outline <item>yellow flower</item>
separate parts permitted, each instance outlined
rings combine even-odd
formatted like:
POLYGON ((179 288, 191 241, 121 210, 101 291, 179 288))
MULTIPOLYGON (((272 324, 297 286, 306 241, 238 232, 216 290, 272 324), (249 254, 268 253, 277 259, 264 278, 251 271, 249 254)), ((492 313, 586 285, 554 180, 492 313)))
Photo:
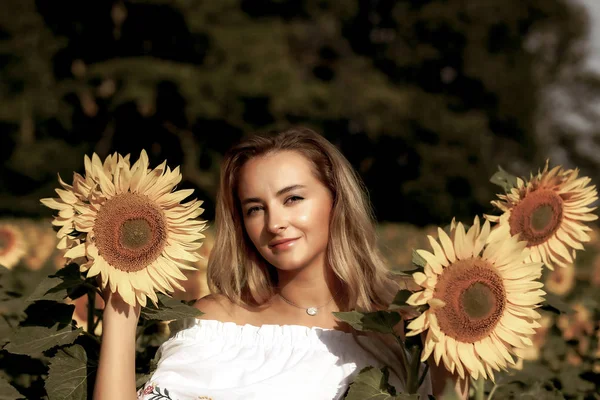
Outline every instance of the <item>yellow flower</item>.
POLYGON ((205 221, 196 219, 203 211, 200 201, 194 200, 184 203, 179 203, 193 193, 192 189, 172 191, 182 178, 178 167, 173 170, 166 166, 166 161, 153 170, 148 168, 148 157, 144 149, 134 166, 130 166, 129 155, 124 157, 116 153, 108 157, 103 164, 95 153, 92 158, 85 156, 85 177, 75 173, 72 187, 58 178, 63 189, 56 189, 60 198, 41 199, 42 204, 60 211, 52 224, 61 227, 57 234, 60 240, 58 247, 68 249, 64 256, 71 262, 78 262, 82 271, 87 271, 87 277, 101 276, 102 288, 109 286, 112 293, 118 292, 128 304, 135 305, 136 301, 145 307, 147 296, 156 304, 158 300, 155 291, 167 294, 176 288, 184 290, 177 280, 187 280, 181 269, 195 269, 186 262, 198 261, 197 251, 203 244, 197 240, 204 238, 205 221))
POLYGON ((566 267, 554 270, 548 275, 546 279, 545 286, 547 291, 558 295, 563 296, 567 294, 572 290, 575 285, 575 264, 570 264, 566 266, 566 267))
POLYGON ((0 265, 5 267, 11 269, 21 260, 26 253, 27 245, 22 232, 15 224, 7 221, 0 222, 0 265))
POLYGON ((561 331, 565 341, 578 340, 582 338, 586 338, 592 335, 594 331, 593 315, 591 311, 580 302, 576 302, 572 307, 575 312, 572 314, 562 314, 558 317, 557 324, 558 327, 561 331))
POLYGON ((186 291, 176 290, 173 296, 175 298, 188 301, 194 299, 199 299, 210 293, 207 282, 207 270, 208 260, 214 244, 214 229, 208 228, 203 232, 205 236, 201 249, 199 250, 200 260, 191 264, 198 269, 196 270, 183 271, 188 279, 187 281, 181 283, 186 291))
POLYGON ((582 243, 591 241, 588 233, 592 230, 583 223, 596 220, 597 216, 591 213, 597 207, 589 208, 591 204, 598 199, 595 185, 589 186, 591 179, 587 177, 578 177, 579 170, 564 170, 560 165, 549 171, 547 162, 544 170, 533 176, 526 182, 517 177, 517 186, 505 195, 498 195, 499 199, 491 202, 504 213, 499 216, 485 216, 488 220, 499 223, 500 233, 513 235, 520 234, 520 240, 525 240, 531 251, 529 261, 542 262, 551 270, 556 266, 564 267, 574 262, 575 250, 583 250, 582 243))
POLYGON ((482 227, 477 216, 467 233, 462 223, 452 224, 450 236, 438 228, 439 241, 428 235, 433 252, 417 250, 418 254, 427 262, 424 271, 413 274, 414 281, 424 289, 411 295, 407 303, 415 306, 429 304, 429 308, 408 324, 409 337, 428 330, 421 359, 425 360, 432 354, 437 365, 442 360, 449 371, 456 372, 463 378, 467 375, 494 379, 493 370, 505 369, 515 362, 511 354, 515 348, 525 348, 533 345, 531 337, 540 325, 536 320, 541 316, 535 309, 543 299, 542 283, 536 281, 541 275, 542 263, 523 263, 528 254, 525 242, 519 242, 515 236, 499 241, 490 241, 490 223, 486 220, 482 227))
POLYGON ((23 257, 24 264, 28 269, 36 271, 41 269, 52 256, 56 249, 57 241, 55 234, 47 220, 28 220, 19 223, 27 242, 35 245, 28 246, 26 255, 23 257))
POLYGON ((583 361, 582 357, 573 349, 568 347, 567 352, 565 359, 568 364, 577 367, 581 365, 583 361))
POLYGON ((515 348, 514 351, 518 358, 516 365, 513 368, 517 370, 523 370, 524 360, 531 361, 535 361, 539 359, 542 347, 544 346, 548 333, 552 327, 555 319, 550 315, 544 313, 539 321, 541 326, 536 331, 532 338, 533 346, 525 348, 515 348))

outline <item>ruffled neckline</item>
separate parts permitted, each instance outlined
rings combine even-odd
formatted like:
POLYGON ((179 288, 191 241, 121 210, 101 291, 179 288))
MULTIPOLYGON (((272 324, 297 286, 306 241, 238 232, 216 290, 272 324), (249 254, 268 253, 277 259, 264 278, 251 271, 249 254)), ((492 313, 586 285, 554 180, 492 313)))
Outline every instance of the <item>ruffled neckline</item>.
POLYGON ((352 333, 330 328, 314 327, 299 325, 284 325, 266 324, 259 326, 248 324, 240 325, 234 322, 223 322, 216 320, 187 318, 183 320, 172 321, 169 325, 172 334, 175 338, 208 341, 216 339, 240 345, 262 345, 268 347, 284 345, 294 347, 330 347, 333 343, 346 344, 350 341, 355 341, 352 333))
POLYGON ((218 324, 222 324, 230 326, 233 325, 234 328, 258 331, 263 330, 269 330, 273 331, 289 329, 304 331, 307 335, 311 332, 334 332, 352 336, 352 333, 330 328, 316 327, 310 327, 302 325, 290 324, 279 325, 273 324, 264 324, 260 326, 249 324, 245 324, 241 325, 234 322, 223 322, 216 320, 201 319, 195 318, 195 324, 204 324, 208 323, 209 325, 218 324))

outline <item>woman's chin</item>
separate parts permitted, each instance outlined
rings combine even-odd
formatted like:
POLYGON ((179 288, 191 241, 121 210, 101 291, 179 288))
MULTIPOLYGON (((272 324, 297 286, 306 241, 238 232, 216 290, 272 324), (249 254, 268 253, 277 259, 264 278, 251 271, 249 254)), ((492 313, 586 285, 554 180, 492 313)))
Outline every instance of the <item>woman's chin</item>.
POLYGON ((278 260, 273 260, 276 261, 271 263, 276 269, 282 272, 290 272, 303 269, 305 267, 306 263, 298 262, 300 261, 290 260, 284 260, 286 261, 278 260))

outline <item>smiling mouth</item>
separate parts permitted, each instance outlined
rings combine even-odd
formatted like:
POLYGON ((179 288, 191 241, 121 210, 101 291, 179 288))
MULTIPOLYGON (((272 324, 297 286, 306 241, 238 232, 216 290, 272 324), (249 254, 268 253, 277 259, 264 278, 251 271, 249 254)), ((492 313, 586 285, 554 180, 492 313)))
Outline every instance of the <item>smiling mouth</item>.
POLYGON ((284 241, 280 241, 272 245, 267 246, 272 249, 283 249, 287 248, 293 244, 299 238, 292 238, 294 239, 289 239, 284 241))

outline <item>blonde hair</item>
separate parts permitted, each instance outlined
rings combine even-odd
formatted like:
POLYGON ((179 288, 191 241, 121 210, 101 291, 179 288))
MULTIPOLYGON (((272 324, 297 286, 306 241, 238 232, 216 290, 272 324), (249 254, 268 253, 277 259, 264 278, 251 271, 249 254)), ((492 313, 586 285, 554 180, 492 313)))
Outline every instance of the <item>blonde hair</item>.
POLYGON ((356 310, 369 311, 387 308, 399 288, 385 266, 377 248, 374 217, 361 180, 350 164, 337 148, 320 135, 307 128, 294 128, 272 136, 255 135, 235 146, 226 154, 222 165, 219 191, 216 203, 216 237, 208 263, 207 278, 211 293, 221 293, 237 304, 252 305, 262 305, 273 296, 277 277, 274 268, 261 257, 250 241, 243 227, 243 219, 237 189, 240 170, 249 159, 282 151, 295 151, 306 157, 312 164, 315 175, 330 191, 333 198, 327 250, 327 262, 342 284, 339 306, 342 311, 356 310))

